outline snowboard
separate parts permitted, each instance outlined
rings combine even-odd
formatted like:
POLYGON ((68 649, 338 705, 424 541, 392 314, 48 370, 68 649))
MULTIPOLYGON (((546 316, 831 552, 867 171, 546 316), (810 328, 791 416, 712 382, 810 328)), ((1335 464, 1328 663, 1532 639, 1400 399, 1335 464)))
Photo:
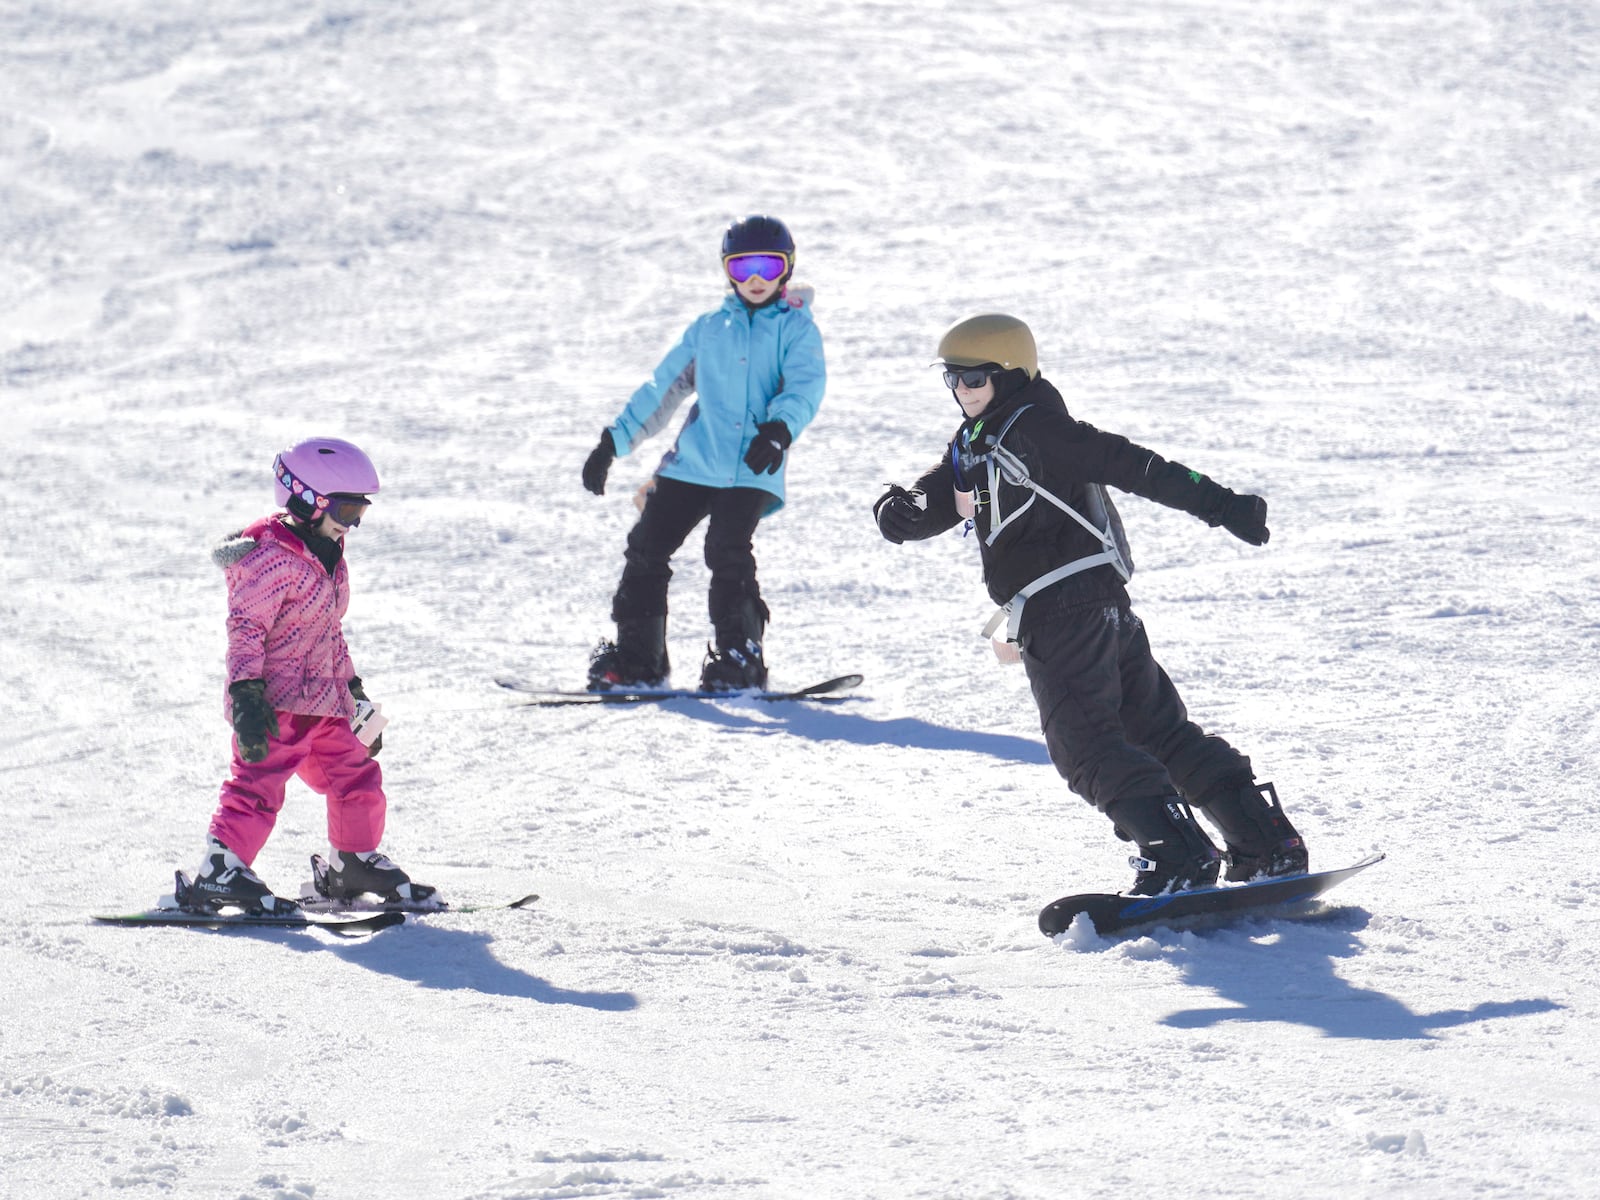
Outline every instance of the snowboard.
POLYGON ((754 700, 766 702, 799 701, 838 701, 846 698, 843 694, 856 688, 864 681, 861 674, 848 674, 798 689, 786 691, 775 690, 705 691, 697 689, 622 689, 607 691, 570 691, 541 689, 524 681, 508 677, 496 678, 497 685, 528 697, 522 703, 529 706, 565 706, 595 704, 634 704, 683 700, 754 700))
POLYGON ((308 913, 329 914, 368 913, 393 913, 423 915, 443 913, 464 914, 497 909, 521 909, 529 907, 539 899, 538 894, 529 894, 511 901, 455 906, 434 896, 423 902, 391 902, 366 898, 336 899, 328 895, 325 880, 329 867, 326 859, 318 853, 311 856, 312 879, 301 884, 300 906, 308 913))
POLYGON ((1152 925, 1260 913, 1265 910, 1304 904, 1362 871, 1384 860, 1380 852, 1346 868, 1230 885, 1223 885, 1155 896, 1091 893, 1066 896, 1045 907, 1038 916, 1041 933, 1051 938, 1067 930, 1076 916, 1086 914, 1101 937, 1152 925))

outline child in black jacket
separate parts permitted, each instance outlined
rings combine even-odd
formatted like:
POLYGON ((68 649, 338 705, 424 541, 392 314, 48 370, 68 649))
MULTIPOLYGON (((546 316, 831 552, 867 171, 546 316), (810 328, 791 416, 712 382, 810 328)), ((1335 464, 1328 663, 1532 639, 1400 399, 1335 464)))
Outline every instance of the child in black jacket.
POLYGON ((943 458, 908 490, 894 485, 875 504, 875 518, 884 537, 892 543, 929 538, 969 519, 979 540, 987 590, 1001 608, 987 630, 1025 664, 1052 761, 1073 790, 1109 816, 1119 836, 1139 846, 1131 895, 1149 895, 1215 884, 1223 858, 1191 812, 1200 810, 1225 839, 1229 881, 1306 872, 1307 847, 1279 806, 1272 784, 1256 784, 1249 758, 1192 722, 1172 682, 1154 658, 1141 620, 1132 611, 1125 586, 1132 564, 1106 484, 1190 513, 1256 546, 1268 541, 1265 499, 1239 495, 1142 447, 1073 419, 1056 389, 1039 375, 1032 331, 1015 317, 987 313, 955 324, 939 343, 945 379, 966 416, 943 458))

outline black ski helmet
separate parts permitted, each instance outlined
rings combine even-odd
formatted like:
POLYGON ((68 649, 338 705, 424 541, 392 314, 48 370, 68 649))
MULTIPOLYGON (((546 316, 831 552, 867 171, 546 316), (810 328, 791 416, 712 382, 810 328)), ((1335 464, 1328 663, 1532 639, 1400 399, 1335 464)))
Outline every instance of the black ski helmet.
POLYGON ((795 243, 792 235, 782 220, 766 215, 752 215, 729 225, 722 238, 721 256, 724 264, 730 256, 752 253, 780 253, 786 256, 789 264, 788 269, 778 283, 781 288, 793 273, 795 264, 795 243))

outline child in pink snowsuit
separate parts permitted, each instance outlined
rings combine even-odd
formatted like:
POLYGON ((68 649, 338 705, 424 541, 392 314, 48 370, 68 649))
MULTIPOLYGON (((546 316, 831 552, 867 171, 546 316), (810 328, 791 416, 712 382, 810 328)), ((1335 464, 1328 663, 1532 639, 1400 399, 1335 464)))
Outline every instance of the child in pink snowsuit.
POLYGON ((346 532, 358 525, 379 485, 375 467, 355 445, 337 439, 317 438, 282 452, 274 463, 277 497, 287 510, 263 518, 224 539, 212 556, 225 573, 229 593, 226 714, 235 731, 232 771, 211 821, 205 861, 193 884, 196 897, 205 908, 237 907, 254 912, 283 912, 295 903, 273 894, 250 867, 274 827, 290 778, 296 776, 326 798, 329 842, 328 895, 341 900, 370 892, 391 901, 420 901, 433 894, 376 851, 384 831, 386 803, 377 756, 381 736, 366 744, 351 726, 366 696, 352 664, 340 624, 349 602, 349 576, 343 553, 346 532))

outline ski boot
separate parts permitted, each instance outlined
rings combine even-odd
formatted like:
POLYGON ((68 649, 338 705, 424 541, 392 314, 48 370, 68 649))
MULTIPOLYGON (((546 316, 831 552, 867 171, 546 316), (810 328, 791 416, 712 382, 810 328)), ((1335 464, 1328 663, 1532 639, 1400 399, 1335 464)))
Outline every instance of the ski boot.
POLYGON ((212 838, 208 840, 204 859, 194 879, 178 898, 179 906, 189 911, 215 913, 225 908, 236 908, 250 915, 282 915, 298 913, 300 906, 296 901, 276 895, 244 862, 219 840, 212 838))
POLYGON ((377 895, 384 903, 407 905, 426 905, 436 897, 437 890, 431 886, 413 883, 407 874, 379 851, 355 852, 332 850, 327 861, 327 871, 317 881, 317 891, 333 901, 353 900, 367 894, 377 895))
POLYGON ((1216 826, 1226 843, 1228 866, 1225 877, 1228 881, 1237 882, 1260 878, 1273 878, 1307 873, 1309 863, 1308 851, 1304 841, 1284 813, 1272 783, 1257 784, 1251 779, 1234 778, 1213 788, 1198 805, 1203 814, 1216 826))
POLYGON ((714 607, 713 619, 716 635, 715 647, 708 645, 701 672, 701 690, 716 692, 766 688, 768 675, 761 644, 769 613, 759 595, 751 592, 740 592, 729 602, 721 599, 714 607))
POLYGON ((617 619, 617 640, 602 640, 592 652, 588 669, 588 691, 602 691, 633 688, 654 689, 664 687, 670 674, 670 663, 665 641, 666 616, 617 619))
POLYGON ((1154 797, 1139 797, 1117 802, 1107 809, 1119 837, 1137 844, 1141 853, 1128 859, 1137 875, 1125 894, 1133 896, 1151 896, 1215 886, 1222 863, 1221 855, 1179 796, 1174 794, 1154 797))

